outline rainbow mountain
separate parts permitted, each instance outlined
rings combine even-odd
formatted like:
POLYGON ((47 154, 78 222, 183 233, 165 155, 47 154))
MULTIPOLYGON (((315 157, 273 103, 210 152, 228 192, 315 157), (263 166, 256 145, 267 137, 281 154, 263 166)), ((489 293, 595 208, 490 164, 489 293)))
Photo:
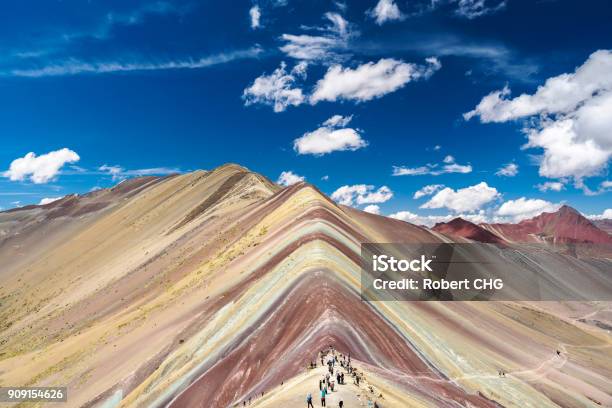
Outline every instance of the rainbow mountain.
MULTIPOLYGON (((144 177, 127 180, 114 187, 79 196, 70 196, 46 205, 25 207, 0 213, 0 386, 68 386, 68 407, 225 407, 234 406, 273 407, 305 406, 305 393, 317 394, 321 371, 306 369, 325 349, 351 356, 354 366, 363 376, 363 383, 342 385, 330 401, 343 397, 346 406, 366 406, 374 401, 382 407, 559 407, 612 406, 612 304, 605 302, 362 302, 360 296, 360 243, 368 242, 451 243, 452 235, 336 204, 313 186, 302 182, 284 189, 239 165, 229 164, 213 170, 161 177, 144 177)), ((535 261, 552 280, 569 260, 563 253, 544 259, 536 252, 522 249, 523 259, 535 261)), ((588 273, 581 261, 572 260, 573 274, 588 273)))

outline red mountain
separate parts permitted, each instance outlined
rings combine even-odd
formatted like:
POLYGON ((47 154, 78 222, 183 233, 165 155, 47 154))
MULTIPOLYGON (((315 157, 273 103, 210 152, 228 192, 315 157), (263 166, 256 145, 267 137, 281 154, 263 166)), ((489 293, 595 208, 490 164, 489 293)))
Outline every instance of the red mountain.
POLYGON ((501 243, 505 242, 501 238, 489 231, 471 222, 458 217, 446 223, 438 223, 432 228, 433 230, 447 235, 460 236, 475 241, 486 243, 501 243))
POLYGON ((508 241, 521 242, 578 243, 612 243, 612 236, 603 231, 598 228, 590 221, 574 209, 568 206, 564 205, 558 211, 551 213, 543 213, 531 219, 524 220, 517 224, 481 224, 481 227, 491 232, 508 241))

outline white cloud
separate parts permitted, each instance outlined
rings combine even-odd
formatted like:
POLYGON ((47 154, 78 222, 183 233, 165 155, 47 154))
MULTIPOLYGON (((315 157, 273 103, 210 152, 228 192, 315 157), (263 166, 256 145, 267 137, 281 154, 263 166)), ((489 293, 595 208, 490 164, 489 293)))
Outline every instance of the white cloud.
POLYGON ((338 1, 334 1, 335 6, 340 10, 344 12, 345 11, 347 10, 348 6, 346 2, 338 1))
POLYGON ((594 215, 587 215, 586 217, 593 220, 612 219, 612 209, 605 209, 602 214, 594 215))
POLYGON ((546 182, 536 185, 536 187, 542 192, 550 191, 554 191, 558 192, 564 189, 564 184, 561 182, 546 182))
POLYGON ((129 170, 125 170, 122 174, 126 176, 144 176, 157 175, 157 176, 173 174, 182 173, 182 172, 179 168, 161 167, 157 167, 153 168, 148 168, 129 170))
POLYGON ((494 200, 499 197, 498 191, 494 188, 489 186, 484 182, 468 187, 456 190, 447 187, 439 191, 428 201, 419 208, 437 209, 438 208, 447 208, 454 212, 473 212, 479 209, 484 205, 494 200))
POLYGON ((431 195, 443 188, 444 188, 444 185, 440 184, 435 184, 431 185, 427 185, 423 187, 419 190, 414 193, 413 198, 416 199, 422 198, 422 197, 431 195))
POLYGON ((379 215, 380 213, 380 208, 379 206, 374 204, 371 204, 364 207, 363 211, 373 214, 379 215))
POLYGON ((436 164, 428 164, 424 166, 420 166, 411 168, 403 166, 393 166, 392 176, 406 176, 429 175, 437 176, 439 175, 451 173, 459 173, 464 174, 469 173, 473 170, 471 165, 463 165, 455 163, 454 157, 448 154, 443 160, 444 164, 440 165, 436 164))
POLYGON ((349 35, 349 25, 348 21, 343 18, 339 13, 332 12, 328 12, 324 15, 332 24, 332 26, 327 28, 329 31, 337 33, 340 37, 345 37, 349 35))
POLYGON ((377 190, 373 191, 369 191, 364 195, 357 195, 357 204, 379 203, 383 203, 389 200, 393 197, 393 192, 386 186, 382 186, 377 190))
POLYGON ((409 175, 409 176, 430 174, 431 168, 427 166, 422 166, 418 167, 410 168, 403 166, 393 166, 393 170, 392 175, 395 176, 400 176, 409 175))
POLYGON ((420 65, 409 63, 394 59, 380 59, 377 63, 371 62, 360 65, 354 69, 350 68, 344 68, 340 65, 334 65, 329 68, 323 78, 317 82, 313 93, 310 97, 310 103, 315 104, 321 101, 351 100, 362 102, 381 97, 386 94, 396 91, 412 81, 429 78, 434 72, 441 68, 440 62, 435 58, 427 58, 427 65, 420 65))
POLYGON ((457 8, 455 12, 458 16, 467 18, 468 19, 472 19, 497 12, 506 7, 506 0, 455 0, 457 3, 457 8))
POLYGON ((321 180, 324 181, 328 181, 329 179, 329 175, 325 175, 321 177, 321 180))
POLYGON ((52 64, 38 68, 17 69, 0 73, 0 74, 23 77, 34 77, 63 76, 83 74, 101 74, 117 72, 145 71, 187 69, 197 69, 230 62, 238 59, 257 58, 263 50, 257 46, 248 49, 240 50, 198 58, 189 58, 158 62, 140 61, 120 61, 88 62, 72 59, 52 64))
POLYGON ((343 127, 349 124, 352 119, 352 115, 349 116, 335 115, 324 122, 323 123, 324 126, 337 127, 343 127))
POLYGON ((471 214, 457 214, 435 215, 429 215, 425 216, 416 214, 409 211, 400 211, 389 215, 389 217, 418 225, 423 225, 430 227, 437 223, 448 222, 455 218, 460 217, 464 219, 477 224, 479 223, 488 222, 488 218, 483 211, 471 214))
POLYGON ((305 177, 297 175, 291 171, 283 171, 280 175, 277 181, 278 184, 285 186, 289 186, 305 180, 305 177))
POLYGON ((172 174, 181 173, 181 170, 177 168, 161 167, 152 168, 148 168, 129 170, 117 165, 110 165, 104 164, 98 168, 98 171, 108 175, 112 176, 112 180, 122 180, 129 177, 141 176, 162 175, 167 175, 172 174))
POLYGON ((368 144, 361 136, 359 130, 351 128, 341 127, 348 125, 353 116, 344 117, 340 115, 334 115, 323 123, 319 128, 311 132, 307 132, 302 136, 294 140, 294 150, 300 154, 305 154, 322 155, 336 151, 354 151, 367 146, 368 144))
POLYGON ((518 173, 518 167, 519 166, 514 163, 509 163, 498 169, 498 170, 495 174, 498 176, 513 177, 517 175, 518 173))
POLYGON ((45 198, 41 199, 38 205, 44 205, 49 204, 58 200, 59 200, 64 197, 52 197, 50 198, 45 198))
POLYGON ((293 75, 298 78, 305 79, 307 75, 308 63, 304 61, 303 61, 296 64, 291 71, 291 75, 293 75))
POLYGON ((509 98, 510 91, 507 87, 484 97, 474 110, 463 114, 466 121, 478 115, 481 122, 504 122, 521 118, 533 117, 531 124, 524 129, 529 141, 523 148, 538 148, 544 150, 539 162, 539 175, 550 178, 573 178, 576 186, 590 192, 583 182, 584 178, 599 175, 605 170, 612 155, 612 139, 609 132, 612 126, 612 82, 612 50, 600 50, 595 52, 579 67, 572 73, 568 73, 549 78, 534 94, 523 94, 514 98, 509 98))
POLYGON ((372 9, 367 11, 366 14, 375 20, 378 25, 381 25, 389 21, 395 21, 404 19, 405 17, 401 12, 398 7, 396 3, 392 0, 379 0, 375 7, 372 9))
POLYGON ((10 165, 9 169, 3 173, 3 176, 8 178, 13 181, 22 181, 29 178, 33 183, 38 184, 47 183, 56 177, 59 173, 62 167, 67 163, 73 163, 80 160, 79 154, 67 148, 64 148, 59 150, 50 152, 39 156, 32 152, 28 153, 22 158, 15 159, 10 165))
POLYGON ((466 220, 476 224, 489 222, 489 219, 484 210, 481 210, 476 213, 460 214, 458 216, 466 220))
POLYGON ((252 29, 256 29, 260 27, 261 10, 259 6, 255 5, 249 9, 249 14, 251 21, 251 27, 252 29))
POLYGON ((591 196, 601 194, 610 191, 612 188, 612 181, 608 180, 603 180, 600 184, 598 189, 594 190, 594 191, 588 188, 584 183, 578 182, 576 184, 577 187, 582 189, 586 195, 590 195, 591 196))
POLYGON ((407 176, 422 175, 432 175, 437 176, 442 174, 451 173, 463 173, 461 174, 469 173, 473 170, 471 165, 460 165, 455 163, 455 164, 446 165, 439 167, 436 165, 432 165, 422 166, 414 168, 409 168, 402 166, 393 166, 393 176, 402 176, 409 175, 407 176))
MULTIPOLYGON (((408 14, 408 16, 419 16, 429 12, 433 12, 442 7, 449 7, 457 17, 469 19, 473 19, 496 13, 502 10, 506 7, 507 0, 431 0, 428 2, 412 2, 417 6, 413 7, 414 11, 408 14)), ((396 12, 391 5, 394 5, 392 0, 379 1, 378 5, 384 3, 389 14, 400 13, 398 8, 396 12)), ((371 15, 373 11, 368 10, 367 13, 371 15)), ((405 15, 401 15, 399 19, 405 18, 405 15)))
POLYGON ((243 97, 246 106, 258 103, 264 104, 272 106, 275 112, 282 112, 289 106, 297 106, 301 104, 306 100, 301 89, 293 87, 296 79, 305 77, 306 63, 299 63, 289 72, 286 71, 286 64, 282 61, 280 67, 274 70, 272 74, 268 75, 263 74, 259 77, 247 88, 243 92, 243 97))
POLYGON ((514 222, 519 222, 525 219, 529 219, 541 214, 543 212, 556 212, 561 205, 538 199, 529 199, 522 197, 516 200, 509 200, 503 203, 496 212, 497 215, 503 217, 509 217, 514 222))
MULTIPOLYGON (((423 217, 409 211, 400 211, 395 213, 389 214, 389 217, 392 218, 420 225, 433 225, 433 223, 429 223, 423 222, 427 217, 423 217)), ((436 216, 430 216, 433 217, 438 217, 436 216)))
POLYGON ((342 45, 337 38, 333 37, 319 36, 315 36, 304 34, 299 35, 287 34, 283 34, 280 38, 287 43, 279 49, 290 57, 301 60, 323 60, 328 58, 333 49, 340 47, 342 45))
POLYGON ((436 58, 426 58, 427 65, 420 65, 405 63, 401 61, 392 59, 382 59, 375 63, 371 62, 361 65, 354 69, 344 68, 340 65, 334 65, 328 69, 323 78, 318 81, 311 95, 306 97, 302 89, 294 85, 298 79, 305 79, 307 64, 304 60, 297 65, 288 73, 284 62, 270 75, 263 74, 244 90, 243 97, 246 106, 259 103, 273 106, 275 112, 282 112, 289 106, 298 106, 307 100, 313 105, 321 101, 352 100, 359 102, 367 101, 395 91, 411 81, 427 78, 442 66, 436 58))
MULTIPOLYGON (((612 155, 612 145, 609 141, 599 140, 592 134, 577 133, 580 124, 582 111, 591 107, 584 104, 576 113, 576 118, 543 121, 541 127, 529 129, 527 132, 529 141, 524 148, 541 148, 545 151, 540 161, 539 174, 544 177, 555 178, 573 177, 577 182, 587 177, 598 175, 603 171, 612 155)), ((612 129, 612 115, 602 114, 600 121, 609 121, 610 129, 612 129)), ((607 97, 606 103, 608 112, 612 112, 612 92, 607 97)))
POLYGON ((479 115, 482 122, 502 122, 523 117, 539 114, 569 113, 573 111, 580 105, 602 92, 609 91, 612 87, 612 51, 606 50, 599 50, 590 55, 586 62, 576 69, 574 73, 564 74, 547 79, 544 85, 538 87, 534 95, 524 94, 512 99, 508 99, 510 91, 507 87, 500 91, 494 92, 485 97, 474 110, 465 114, 466 119, 479 115))
POLYGON ((112 179, 115 180, 122 178, 122 174, 125 170, 125 169, 119 166, 115 165, 110 165, 104 164, 97 169, 102 172, 107 173, 112 176, 112 179))
POLYGON ((332 193, 331 198, 341 204, 351 206, 355 204, 359 205, 366 204, 376 204, 383 203, 389 200, 393 197, 393 193, 387 186, 383 186, 376 190, 375 190, 373 185, 360 184, 351 186, 347 185, 341 187, 332 193))
POLYGON ((430 174, 435 175, 447 173, 460 173, 464 174, 472 172, 472 166, 470 165, 462 165, 455 163, 447 165, 443 166, 441 171, 434 171, 430 174))
POLYGON ((345 51, 347 47, 349 39, 357 34, 350 30, 350 24, 339 13, 329 12, 324 14, 325 19, 327 19, 331 24, 324 27, 308 27, 309 29, 322 32, 322 35, 299 34, 282 34, 281 39, 286 43, 280 47, 280 50, 288 56, 295 59, 327 63, 331 61, 337 61, 342 58, 341 53, 345 51))

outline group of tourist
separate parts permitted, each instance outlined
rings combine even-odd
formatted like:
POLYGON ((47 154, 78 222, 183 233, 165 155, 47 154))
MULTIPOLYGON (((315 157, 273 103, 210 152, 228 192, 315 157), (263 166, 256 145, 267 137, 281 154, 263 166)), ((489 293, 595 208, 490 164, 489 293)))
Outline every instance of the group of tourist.
MULTIPOLYGON (((359 387, 360 381, 364 378, 351 364, 351 357, 349 352, 348 356, 337 352, 330 344, 329 349, 321 350, 319 356, 322 367, 327 365, 327 371, 323 377, 319 379, 319 390, 321 406, 326 408, 326 397, 336 390, 336 385, 345 385, 345 373, 353 377, 353 383, 359 387)), ((314 408, 312 393, 308 393, 306 397, 307 408, 314 408)), ((317 369, 317 360, 308 362, 306 369, 317 369)), ((251 396, 248 399, 243 401, 243 406, 251 405, 251 396)), ((344 408, 344 401, 342 400, 338 401, 338 408, 344 408)), ((377 402, 374 402, 373 408, 380 408, 377 402)), ((261 398, 265 394, 261 392, 261 398)), ((372 386, 369 391, 373 392, 372 386)))
MULTIPOLYGON (((326 398, 329 393, 334 392, 336 384, 341 385, 345 385, 345 372, 353 377, 355 385, 359 385, 360 376, 352 366, 350 352, 348 356, 336 352, 334 348, 330 345, 329 350, 320 350, 320 356, 321 366, 327 365, 327 372, 323 378, 319 379, 319 389, 321 404, 322 407, 326 407, 326 398)), ((314 408, 312 394, 308 393, 306 397, 307 408, 314 408)), ((344 402, 341 400, 337 403, 340 408, 344 408, 344 402)), ((309 368, 316 368, 316 362, 310 362, 309 368)))

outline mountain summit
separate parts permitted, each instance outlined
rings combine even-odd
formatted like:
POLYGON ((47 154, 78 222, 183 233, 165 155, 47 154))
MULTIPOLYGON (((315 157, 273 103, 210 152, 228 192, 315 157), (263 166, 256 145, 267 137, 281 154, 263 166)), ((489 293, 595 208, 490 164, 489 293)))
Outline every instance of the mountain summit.
POLYGON ((550 213, 546 212, 530 219, 524 220, 516 224, 503 223, 491 224, 481 224, 481 227, 510 242, 536 242, 559 243, 588 243, 605 244, 612 243, 612 237, 598 228, 589 220, 572 207, 564 205, 555 212, 550 213))

